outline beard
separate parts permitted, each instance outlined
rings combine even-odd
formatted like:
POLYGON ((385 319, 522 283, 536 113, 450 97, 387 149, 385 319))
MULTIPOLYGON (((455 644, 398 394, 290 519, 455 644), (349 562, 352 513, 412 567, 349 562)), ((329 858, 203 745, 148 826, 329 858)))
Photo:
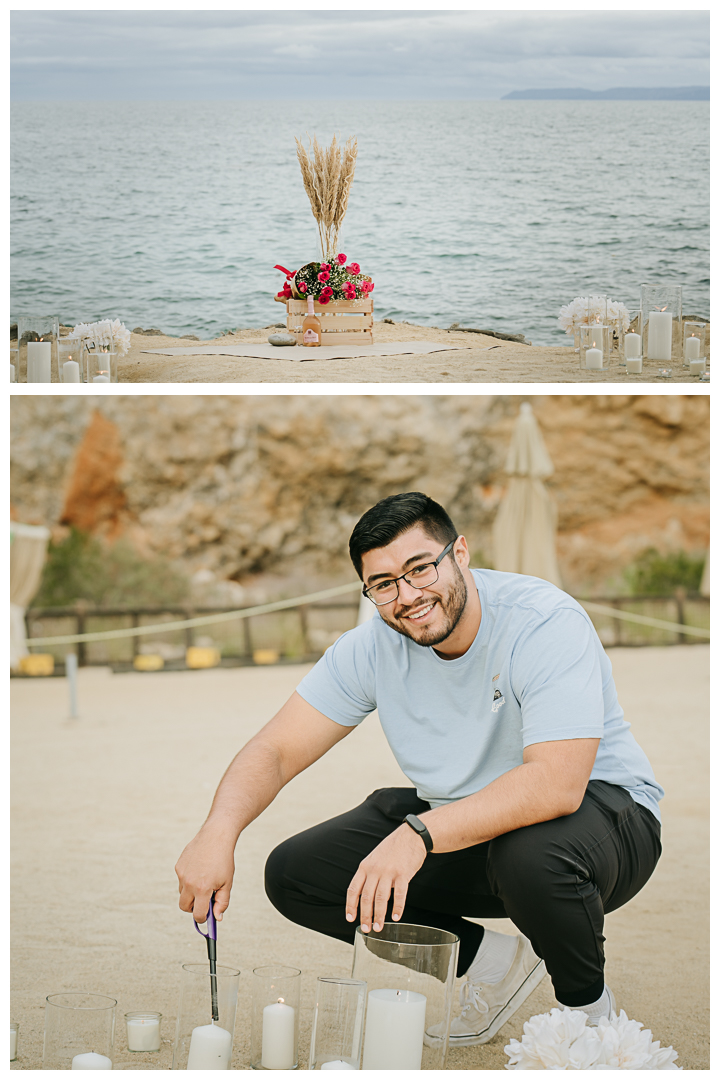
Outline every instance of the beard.
POLYGON ((425 596, 410 606, 403 608, 397 616, 386 616, 380 607, 381 618, 393 629, 412 640, 417 644, 426 647, 430 647, 441 644, 453 633, 463 615, 467 602, 467 586, 464 578, 457 566, 453 564, 454 576, 445 596, 425 596), (415 628, 404 620, 411 612, 424 606, 431 601, 435 602, 434 611, 441 610, 443 617, 440 626, 431 627, 419 626, 415 628))

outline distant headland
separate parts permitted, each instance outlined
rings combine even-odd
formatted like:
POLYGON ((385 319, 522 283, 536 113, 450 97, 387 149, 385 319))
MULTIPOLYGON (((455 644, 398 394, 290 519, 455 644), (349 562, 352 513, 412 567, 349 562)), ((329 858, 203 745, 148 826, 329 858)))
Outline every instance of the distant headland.
POLYGON ((602 91, 594 91, 581 88, 569 89, 533 89, 514 91, 505 95, 501 100, 639 100, 648 101, 652 100, 663 101, 709 101, 709 86, 691 86, 689 87, 633 88, 614 88, 602 91))

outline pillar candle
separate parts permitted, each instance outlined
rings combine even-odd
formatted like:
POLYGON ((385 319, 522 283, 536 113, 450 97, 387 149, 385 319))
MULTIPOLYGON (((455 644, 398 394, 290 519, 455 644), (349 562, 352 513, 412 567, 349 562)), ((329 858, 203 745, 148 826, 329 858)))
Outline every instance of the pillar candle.
POLYGON ((699 358, 697 359, 692 359, 689 361, 690 375, 699 375, 704 372, 706 363, 705 358, 699 358))
POLYGON ((27 343, 27 383, 51 383, 51 343, 42 341, 27 343))
MULTIPOLYGON (((10 1033, 10 1060, 12 1061, 16 1059, 17 1055, 17 1030, 11 1026, 10 1033)), ((333 1065, 328 1067, 334 1067, 333 1065)))
POLYGON ((631 357, 626 359, 626 369, 627 373, 637 374, 642 373, 642 357, 631 357))
POLYGON ((232 1051, 232 1036, 230 1032, 212 1022, 211 1024, 195 1028, 192 1032, 187 1066, 187 1070, 198 1070, 202 1069, 215 1070, 229 1070, 232 1051))
POLYGON ((281 1000, 263 1008, 262 1053, 261 1065, 265 1069, 285 1070, 294 1068, 295 1060, 295 1010, 281 1000))
POLYGON ((160 1024, 159 1020, 152 1018, 145 1019, 139 1018, 135 1018, 126 1020, 128 1051, 156 1051, 161 1049, 160 1024))
POLYGON ((405 990, 380 989, 369 992, 368 998, 363 1063, 363 1071, 376 1069, 393 1070, 420 1070, 421 1066, 425 1025, 426 999, 425 995, 405 990))
POLYGON ((586 350, 585 356, 587 369, 601 370, 603 365, 603 351, 599 348, 592 348, 586 350))
POLYGON ((647 355, 647 359, 667 361, 671 359, 672 345, 672 313, 668 311, 649 311, 647 355))
POLYGON ((640 357, 641 355, 641 346, 642 340, 640 335, 633 333, 627 333, 624 338, 625 348, 625 355, 626 359, 640 357))
POLYGON ((693 335, 685 337, 685 360, 689 361, 700 358, 700 339, 693 335))
POLYGON ((79 372, 79 363, 71 359, 70 359, 63 364, 63 381, 67 383, 71 382, 76 383, 80 381, 79 372))
POLYGON ((10 363, 10 382, 12 383, 16 382, 16 370, 14 364, 10 363))
POLYGON ((321 1070, 356 1070, 356 1066, 355 1066, 342 1060, 336 1060, 324 1063, 320 1066, 321 1070))
POLYGON ((84 1069, 88 1070, 95 1069, 112 1070, 112 1063, 111 1059, 103 1055, 93 1052, 89 1052, 73 1057, 71 1067, 73 1069, 84 1069))

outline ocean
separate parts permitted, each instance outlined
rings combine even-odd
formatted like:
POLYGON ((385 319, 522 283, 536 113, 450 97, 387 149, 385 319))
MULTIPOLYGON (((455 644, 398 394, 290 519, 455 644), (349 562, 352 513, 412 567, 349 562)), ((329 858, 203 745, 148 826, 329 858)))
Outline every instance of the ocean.
POLYGON ((560 101, 292 101, 210 102, 24 102, 11 106, 11 314, 57 313, 65 324, 117 316, 131 329, 139 326, 205 338, 236 327, 260 327, 283 320, 284 308, 272 300, 284 281, 274 263, 293 270, 319 256, 317 232, 296 159, 294 136, 358 137, 358 161, 340 248, 375 280, 375 316, 446 328, 453 323, 524 335, 535 344, 569 344, 557 323, 558 308, 580 294, 603 293, 637 311, 642 282, 682 284, 684 312, 709 316, 709 103, 700 102, 560 101))

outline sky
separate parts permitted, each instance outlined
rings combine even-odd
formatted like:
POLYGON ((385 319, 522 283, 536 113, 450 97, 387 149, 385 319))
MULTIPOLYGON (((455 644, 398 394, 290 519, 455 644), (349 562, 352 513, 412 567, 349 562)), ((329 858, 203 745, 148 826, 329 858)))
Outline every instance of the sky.
POLYGON ((700 10, 551 10, 293 10, 207 11, 177 10, 71 10, 13 11, 11 15, 11 91, 13 100, 212 100, 313 98, 372 99, 497 99, 514 90, 548 88, 670 87, 709 84, 709 12, 700 10))

